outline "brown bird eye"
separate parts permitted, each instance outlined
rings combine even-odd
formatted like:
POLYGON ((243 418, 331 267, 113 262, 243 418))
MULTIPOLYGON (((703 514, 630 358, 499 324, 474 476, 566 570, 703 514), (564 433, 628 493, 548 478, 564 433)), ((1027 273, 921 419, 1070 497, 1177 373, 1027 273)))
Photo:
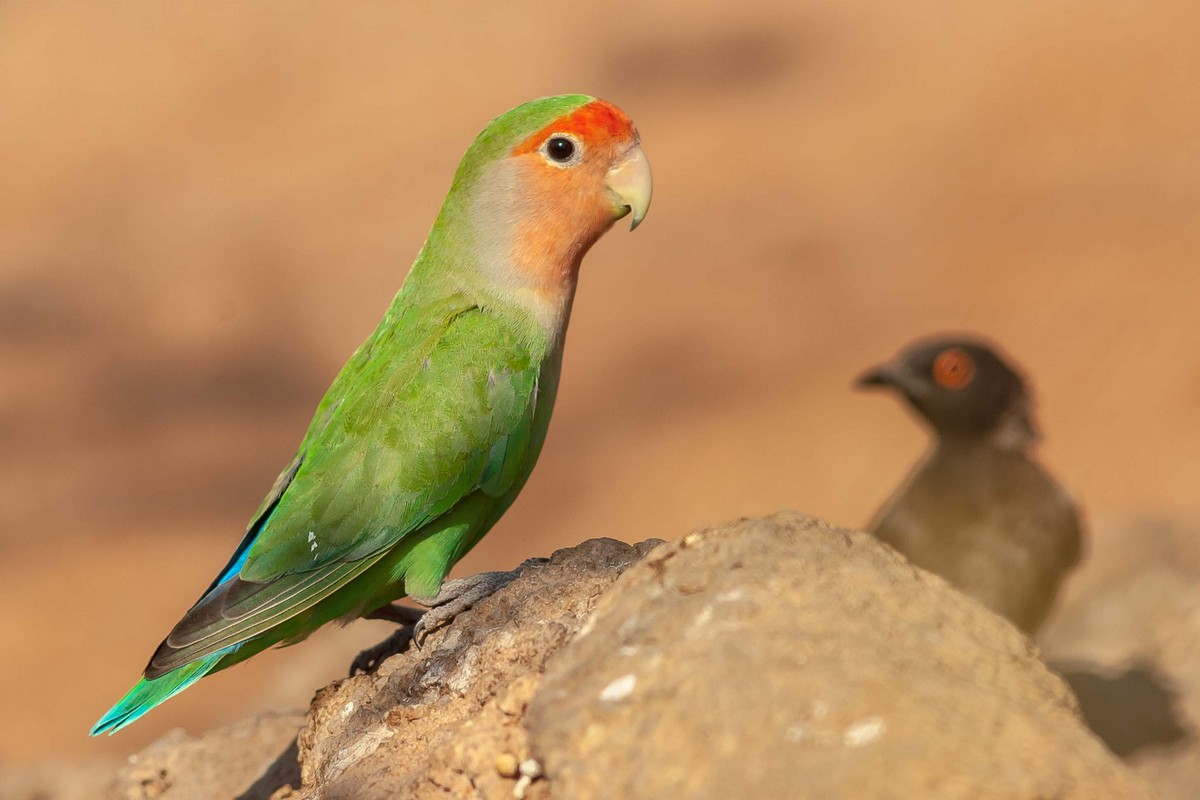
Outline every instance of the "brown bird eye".
POLYGON ((574 154, 576 148, 574 142, 567 138, 559 136, 551 138, 547 143, 546 148, 547 155, 553 160, 561 163, 569 161, 574 154))
POLYGON ((975 368, 971 359, 963 350, 956 348, 951 348, 940 353, 935 360, 933 366, 933 376, 938 385, 948 389, 955 390, 964 388, 973 380, 975 368))

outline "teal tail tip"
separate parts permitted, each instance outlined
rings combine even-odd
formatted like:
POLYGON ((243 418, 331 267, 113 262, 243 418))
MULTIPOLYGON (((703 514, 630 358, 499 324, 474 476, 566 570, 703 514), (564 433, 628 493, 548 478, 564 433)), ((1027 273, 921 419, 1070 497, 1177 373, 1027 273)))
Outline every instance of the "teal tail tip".
POLYGON ((142 679, 90 729, 89 736, 115 733, 138 719, 155 707, 187 688, 210 671, 226 653, 222 651, 202 658, 150 681, 142 679))

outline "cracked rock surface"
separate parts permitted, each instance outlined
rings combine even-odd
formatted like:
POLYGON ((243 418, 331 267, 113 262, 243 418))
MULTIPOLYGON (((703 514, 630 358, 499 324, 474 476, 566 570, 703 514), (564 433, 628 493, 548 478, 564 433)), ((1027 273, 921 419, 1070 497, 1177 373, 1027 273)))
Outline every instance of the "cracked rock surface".
POLYGON ((528 713, 527 728, 556 798, 888 798, 1138 798, 1152 796, 1081 723, 1069 688, 1041 663, 1033 646, 1012 626, 864 534, 848 532, 798 514, 787 513, 696 532, 658 549, 626 574, 599 603, 593 625, 551 661, 528 713))
MULTIPOLYGON (((344 680, 319 691, 300 729, 294 751, 276 740, 266 752, 269 770, 234 793, 214 791, 202 796, 291 800, 392 797, 547 800, 789 798, 1145 798, 1153 795, 1082 725, 1070 689, 1042 664, 1034 647, 1015 628, 868 537, 793 512, 697 531, 676 542, 629 545, 603 538, 556 552, 548 563, 524 567, 519 578, 430 636, 424 648, 388 658, 375 673, 344 680)), ((182 799, 177 779, 156 796, 182 799)), ((228 735, 219 731, 204 738, 215 746, 228 735)))
MULTIPOLYGON (((555 553, 548 563, 524 568, 519 578, 429 637, 423 651, 412 650, 386 660, 374 674, 347 679, 318 693, 299 739, 302 782, 297 791, 280 795, 287 798, 318 797, 327 800, 358 798, 511 798, 518 779, 498 770, 497 761, 525 761, 529 754, 528 735, 522 723, 526 707, 536 690, 547 660, 571 640, 590 616, 597 600, 622 572, 659 544, 657 540, 632 546, 609 539, 596 539, 555 553)), ((529 786, 528 799, 549 797, 544 781, 529 786)))

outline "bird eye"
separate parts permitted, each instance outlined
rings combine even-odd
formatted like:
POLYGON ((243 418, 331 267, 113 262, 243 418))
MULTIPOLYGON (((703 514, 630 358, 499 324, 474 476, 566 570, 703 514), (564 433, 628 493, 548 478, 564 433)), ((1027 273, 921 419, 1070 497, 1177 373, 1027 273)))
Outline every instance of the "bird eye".
POLYGON ((935 359, 932 370, 934 379, 941 387, 953 390, 959 390, 970 384, 974 376, 975 369, 972 359, 962 350, 958 348, 951 348, 940 353, 935 359))
POLYGON ((576 160, 580 147, 573 138, 560 134, 556 134, 548 139, 543 147, 543 152, 548 159, 558 165, 567 165, 576 160))

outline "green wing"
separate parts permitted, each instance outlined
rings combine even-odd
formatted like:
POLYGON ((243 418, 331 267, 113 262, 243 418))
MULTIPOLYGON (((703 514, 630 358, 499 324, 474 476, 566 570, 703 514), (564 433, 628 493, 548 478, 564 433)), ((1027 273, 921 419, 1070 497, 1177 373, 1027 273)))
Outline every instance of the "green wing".
POLYGON ((477 492, 500 499, 518 487, 528 472, 539 371, 544 353, 530 346, 530 333, 520 323, 466 304, 451 304, 430 322, 427 308, 422 321, 387 320, 347 365, 322 402, 298 454, 266 500, 229 567, 167 637, 150 662, 147 679, 259 635, 321 602, 382 559, 401 539, 450 511, 467 496, 477 492))

